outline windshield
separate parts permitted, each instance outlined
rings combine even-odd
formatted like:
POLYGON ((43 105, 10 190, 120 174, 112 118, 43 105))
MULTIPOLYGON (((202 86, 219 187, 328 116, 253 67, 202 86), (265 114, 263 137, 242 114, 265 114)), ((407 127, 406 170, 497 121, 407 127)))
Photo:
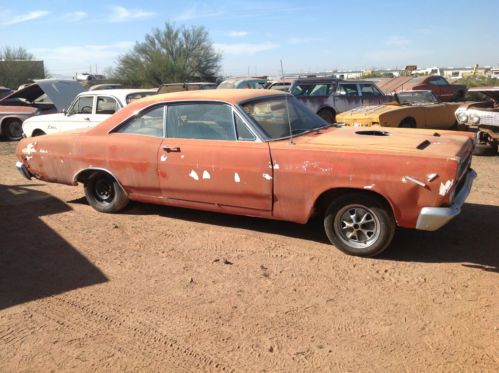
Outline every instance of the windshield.
POLYGON ((218 87, 216 88, 221 89, 232 89, 236 86, 235 85, 233 81, 225 81, 221 83, 220 83, 218 87))
POLYGON ((307 108, 294 97, 286 96, 275 98, 253 101, 241 105, 242 109, 253 119, 268 138, 272 140, 290 137, 290 129, 293 136, 323 127, 328 126, 328 123, 307 108))
POLYGON ((398 100, 401 105, 418 105, 433 104, 438 103, 438 101, 431 91, 416 91, 412 92, 399 92, 397 95, 398 100))

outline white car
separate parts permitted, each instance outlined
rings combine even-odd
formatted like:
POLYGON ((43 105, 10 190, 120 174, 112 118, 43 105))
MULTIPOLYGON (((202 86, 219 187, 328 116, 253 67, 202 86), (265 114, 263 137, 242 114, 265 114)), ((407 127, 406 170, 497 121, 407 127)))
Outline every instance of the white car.
POLYGON ((107 118, 133 101, 147 96, 156 94, 156 89, 114 89, 110 90, 103 90, 82 92, 76 97, 67 110, 62 113, 35 116, 28 119, 23 122, 23 132, 26 137, 36 136, 96 126, 107 118))

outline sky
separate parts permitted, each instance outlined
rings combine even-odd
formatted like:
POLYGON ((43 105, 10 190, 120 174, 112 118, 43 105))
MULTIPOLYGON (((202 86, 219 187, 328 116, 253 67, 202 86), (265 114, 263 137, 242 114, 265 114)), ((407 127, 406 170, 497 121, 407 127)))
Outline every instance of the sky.
POLYGON ((406 1, 378 0, 282 1, 278 0, 214 1, 148 1, 46 0, 42 1, 26 0, 16 2, 0 0, 0 46, 23 47, 44 61, 49 73, 69 76, 84 72, 101 72, 115 65, 118 58, 129 50, 155 28, 162 28, 167 21, 179 27, 205 26, 215 47, 223 54, 221 74, 227 75, 279 75, 282 61, 284 73, 301 73, 317 71, 352 70, 371 68, 402 68, 409 64, 424 67, 470 66, 474 64, 499 66, 499 1, 493 0, 418 0, 406 1))

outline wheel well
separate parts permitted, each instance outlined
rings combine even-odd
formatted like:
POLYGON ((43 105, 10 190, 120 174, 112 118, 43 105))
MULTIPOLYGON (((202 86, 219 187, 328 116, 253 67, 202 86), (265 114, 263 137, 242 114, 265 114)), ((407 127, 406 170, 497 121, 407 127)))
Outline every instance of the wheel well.
POLYGON ((35 129, 32 133, 32 137, 33 136, 45 135, 46 134, 43 130, 39 129, 35 129))
POLYGON ((328 106, 324 107, 323 107, 319 109, 317 113, 325 112, 329 112, 334 115, 336 115, 336 111, 332 108, 328 106))
POLYGON ((399 124, 399 128, 402 124, 407 123, 414 127, 416 126, 416 121, 413 117, 409 116, 407 117, 405 117, 399 124))
POLYGON ((392 207, 388 200, 384 197, 376 192, 371 190, 360 189, 350 188, 334 188, 336 189, 331 189, 324 192, 318 197, 314 205, 313 211, 313 215, 318 216, 324 216, 328 207, 334 199, 346 194, 361 194, 370 196, 375 198, 381 203, 394 215, 392 207))

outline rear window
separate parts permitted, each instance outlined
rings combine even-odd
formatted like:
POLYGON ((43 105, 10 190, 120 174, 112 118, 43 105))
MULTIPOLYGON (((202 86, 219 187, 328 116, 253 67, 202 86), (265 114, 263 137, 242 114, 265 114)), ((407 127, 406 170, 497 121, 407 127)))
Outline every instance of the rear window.
POLYGON ((126 99, 126 103, 129 104, 134 101, 138 100, 142 98, 156 94, 156 92, 137 92, 135 93, 134 93, 127 95, 126 99))

